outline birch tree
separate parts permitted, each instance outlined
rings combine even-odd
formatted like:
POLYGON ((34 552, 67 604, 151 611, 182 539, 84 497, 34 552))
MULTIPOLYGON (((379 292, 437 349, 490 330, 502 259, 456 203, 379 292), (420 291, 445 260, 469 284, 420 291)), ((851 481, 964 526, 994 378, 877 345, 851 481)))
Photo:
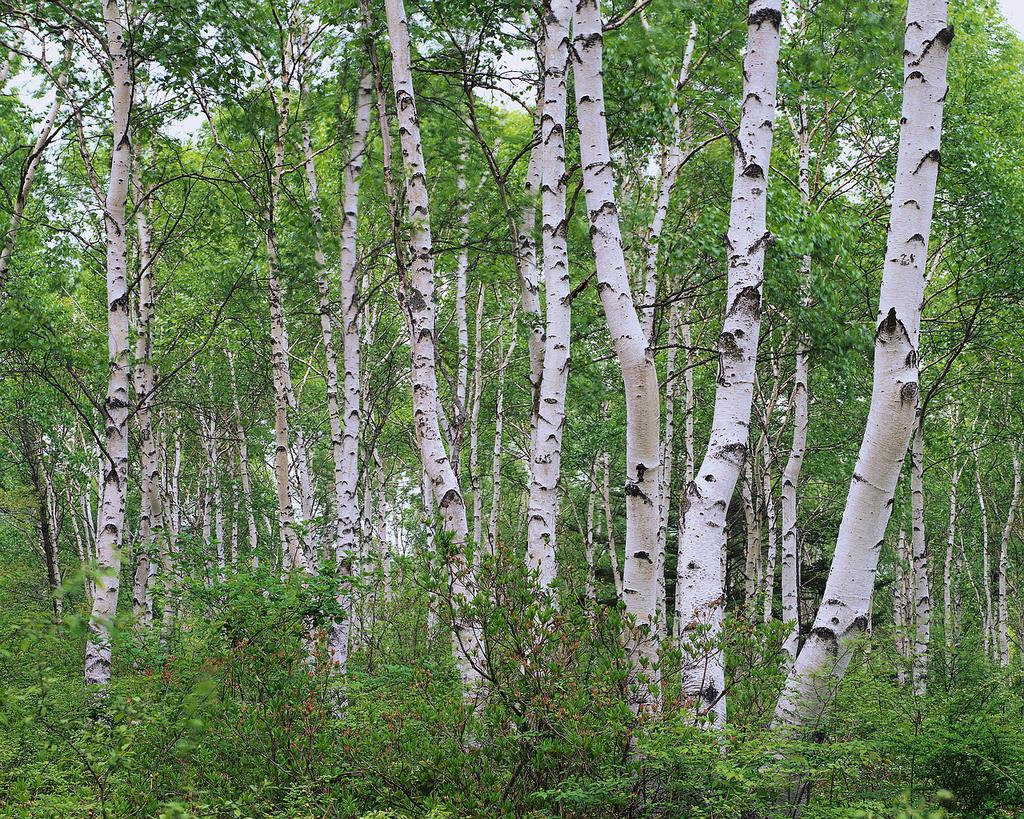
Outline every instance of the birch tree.
POLYGON ((744 59, 744 91, 739 130, 733 146, 733 188, 727 239, 728 277, 725 320, 718 342, 719 367, 710 442, 697 476, 687 489, 686 526, 679 559, 685 562, 681 616, 684 645, 683 689, 698 714, 710 714, 715 725, 724 725, 726 714, 723 652, 720 642, 724 610, 722 562, 726 512, 749 449, 748 442, 760 324, 765 249, 771 237, 766 228, 767 185, 773 133, 782 9, 778 0, 756 0, 749 7, 746 55, 744 59))
POLYGON ((811 724, 828 705, 832 684, 844 675, 854 640, 865 627, 879 551, 890 512, 894 490, 915 423, 918 397, 918 347, 927 253, 938 168, 943 106, 947 90, 946 64, 953 31, 946 23, 946 0, 911 0, 908 7, 904 57, 904 89, 896 174, 876 328, 872 394, 865 431, 840 526, 833 563, 814 625, 789 675, 776 708, 776 723, 794 728, 811 724))
POLYGON ((635 620, 626 642, 639 683, 637 708, 651 704, 648 690, 656 692, 659 680, 656 618, 658 585, 656 557, 660 503, 660 394, 654 360, 633 301, 622 245, 604 103, 602 26, 598 0, 578 0, 573 13, 573 68, 584 189, 601 303, 622 374, 626 401, 626 538, 623 593, 627 613, 635 620))
POLYGON ((134 87, 126 33, 125 17, 118 0, 103 0, 103 46, 109 59, 111 86, 111 144, 110 169, 103 212, 107 302, 108 375, 106 396, 103 406, 104 444, 100 510, 96 547, 99 572, 89 622, 89 634, 85 649, 84 680, 87 687, 105 686, 111 679, 111 631, 116 613, 120 587, 121 543, 125 520, 128 461, 128 419, 130 408, 130 374, 126 212, 132 160, 130 121, 134 87))
POLYGON ((527 566, 538 574, 539 587, 548 589, 557 575, 555 556, 562 440, 565 417, 565 398, 568 381, 570 342, 570 284, 567 243, 565 159, 565 133, 570 4, 567 0, 546 0, 543 16, 544 66, 544 99, 541 120, 542 255, 546 303, 544 352, 537 411, 536 436, 531 457, 531 476, 528 518, 527 566))
MULTIPOLYGON (((456 605, 468 601, 471 571, 464 553, 468 532, 465 500, 441 437, 438 413, 438 390, 435 363, 435 290, 427 179, 412 79, 409 31, 403 0, 386 0, 387 25, 392 54, 392 73, 405 175, 406 195, 411 232, 410 244, 411 276, 407 300, 411 334, 413 412, 417 443, 432 495, 436 498, 444 529, 451 538, 449 568, 451 589, 456 605)), ((457 610, 453 625, 454 650, 462 681, 470 694, 482 681, 482 646, 478 628, 457 610)))

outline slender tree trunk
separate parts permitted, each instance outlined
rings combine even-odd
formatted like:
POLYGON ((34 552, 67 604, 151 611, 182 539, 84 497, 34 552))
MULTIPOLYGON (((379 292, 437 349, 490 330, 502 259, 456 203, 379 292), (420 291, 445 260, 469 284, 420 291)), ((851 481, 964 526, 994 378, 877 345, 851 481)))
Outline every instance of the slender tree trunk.
POLYGON ((596 602, 595 571, 595 554, 594 545, 596 500, 598 489, 597 482, 600 456, 595 456, 590 472, 588 488, 588 499, 586 517, 586 529, 584 537, 584 547, 587 570, 586 581, 586 594, 588 603, 592 605, 596 602))
MULTIPOLYGON (((483 512, 482 485, 479 461, 479 418, 482 395, 483 333, 484 299, 485 289, 482 282, 479 289, 475 317, 475 334, 473 388, 473 405, 470 420, 470 473, 473 513, 473 543, 477 562, 479 562, 483 533, 483 512)), ((464 394, 461 402, 465 402, 464 394)))
POLYGON ((606 452, 602 454, 603 462, 603 472, 602 495, 605 519, 605 527, 609 557, 615 591, 617 599, 621 601, 623 597, 623 582, 620 572, 614 533, 614 517, 611 503, 610 486, 610 455, 606 452))
MULTIPOLYGON (((7 230, 0 246, 0 295, 5 290, 10 263, 16 244, 16 239, 37 171, 52 137, 55 124, 63 104, 63 98, 58 90, 44 119, 30 153, 19 184, 7 230)), ((69 62, 71 56, 70 41, 64 59, 69 62)), ((5 65, 5 70, 10 64, 9 60, 5 65)), ((0 89, 5 85, 0 81, 0 89)))
MULTIPOLYGON (((471 570, 464 554, 468 532, 464 498, 441 437, 438 415, 438 391, 435 364, 435 292, 427 181, 411 71, 409 33, 403 0, 386 0, 387 23, 392 52, 392 72, 405 170, 406 195, 411 226, 411 277, 408 304, 411 325, 412 383, 414 424, 422 462, 428 475, 432 493, 437 497, 444 528, 451 538, 449 568, 451 591, 456 610, 468 599, 471 586, 471 570)), ((459 611, 454 611, 454 651, 463 683, 470 691, 482 683, 482 644, 478 628, 459 611)))
POLYGON ((944 567, 944 619, 945 643, 948 663, 953 654, 956 635, 956 628, 954 610, 953 582, 954 576, 954 554, 958 508, 957 503, 957 487, 960 477, 961 467, 957 461, 957 454, 955 446, 951 455, 952 467, 950 485, 949 510, 949 520, 944 567))
POLYGON ((124 17, 117 0, 103 0, 105 46, 110 59, 112 102, 112 144, 108 185, 104 210, 108 320, 108 380, 103 412, 105 446, 97 545, 99 575, 90 619, 84 666, 84 679, 86 687, 106 685, 109 681, 111 669, 111 628, 116 615, 120 583, 122 534, 125 522, 128 458, 128 418, 130 407, 130 371, 126 225, 125 212, 131 169, 130 116, 133 88, 124 17))
POLYGON ((778 550, 777 533, 777 521, 776 510, 772 491, 771 472, 773 464, 770 446, 766 445, 764 449, 764 464, 762 474, 762 491, 765 513, 765 538, 767 547, 764 577, 764 593, 763 622, 767 624, 772 620, 774 601, 775 577, 776 562, 778 550))
POLYGON ((975 466, 975 484, 981 519, 982 539, 982 556, 983 560, 982 575, 982 586, 984 594, 983 627, 983 642, 984 652, 987 659, 993 659, 995 652, 995 646, 991 639, 993 631, 993 599, 991 581, 991 564, 987 510, 982 485, 980 471, 979 452, 976 446, 974 450, 975 466))
POLYGON ((911 445, 911 500, 912 532, 913 596, 914 638, 912 676, 915 695, 922 696, 927 692, 928 672, 928 655, 931 613, 931 602, 928 573, 928 555, 924 527, 924 492, 923 475, 924 437, 923 433, 924 419, 919 410, 911 445))
POLYGON ((672 481, 675 416, 675 402, 678 389, 678 381, 675 367, 679 317, 677 305, 673 305, 669 314, 668 351, 666 359, 665 414, 665 433, 662 445, 659 523, 657 555, 657 582, 658 586, 657 615, 659 641, 664 641, 667 636, 667 609, 665 576, 669 515, 672 497, 672 481))
POLYGON ((1005 669, 1009 667, 1008 601, 1009 541, 1014 528, 1015 515, 1019 504, 1021 491, 1021 464, 1019 451, 1015 445, 1012 449, 1013 472, 1014 476, 1013 488, 1005 525, 1002 534, 998 570, 998 645, 1000 666, 1005 669))
POLYGON ((691 22, 689 37, 684 51, 679 75, 675 87, 670 111, 672 122, 671 140, 662 149, 659 163, 660 169, 654 213, 648 231, 645 264, 645 288, 642 321, 647 342, 653 345, 655 311, 654 306, 657 294, 660 240, 673 190, 678 178, 685 134, 681 126, 681 117, 678 98, 688 79, 689 70, 697 35, 696 22, 691 22))
POLYGON ((138 541, 136 571, 133 584, 133 608, 136 621, 148 629, 152 624, 150 577, 154 571, 163 529, 162 501, 159 489, 159 470, 151 404, 154 379, 152 360, 152 337, 155 318, 154 269, 155 261, 148 218, 151 190, 143 184, 140 163, 137 156, 134 162, 134 187, 136 194, 135 216, 139 263, 138 316, 135 358, 134 386, 137 405, 136 414, 140 439, 140 536, 138 541))
POLYGON ((746 541, 746 549, 744 569, 744 611, 752 620, 754 615, 754 605, 757 592, 757 565, 761 551, 761 523, 756 501, 754 471, 752 461, 755 457, 756 450, 752 447, 748 447, 748 455, 743 466, 743 474, 739 482, 740 494, 744 514, 746 541))
POLYGON ((634 624, 628 629, 627 645, 638 687, 635 706, 638 710, 654 703, 659 686, 656 622, 658 584, 656 557, 660 503, 660 394, 654 360, 634 304, 623 251, 604 103, 602 25, 598 0, 578 0, 574 10, 574 78, 584 188, 600 298, 624 382, 626 406, 626 542, 623 587, 624 605, 634 624))
POLYGON ((725 724, 724 663, 721 636, 724 613, 724 581, 721 557, 725 543, 724 534, 727 510, 747 454, 760 324, 765 249, 770 237, 766 229, 767 184, 774 124, 781 19, 780 0, 754 0, 749 7, 747 50, 744 59, 744 94, 738 135, 735 140, 732 199, 727 239, 728 259, 727 311, 718 344, 719 364, 710 441, 696 480, 689 485, 687 521, 682 552, 686 565, 682 614, 684 636, 689 644, 683 674, 683 689, 699 714, 709 713, 718 727, 725 724))
MULTIPOLYGON (((255 517, 247 438, 240 411, 234 362, 234 356, 230 349, 225 349, 225 354, 228 361, 232 400, 232 408, 238 451, 238 460, 247 527, 252 569, 257 569, 259 564, 258 531, 255 517)), ((180 445, 176 450, 180 457, 180 445)))
MULTIPOLYGON (((464 144, 461 148, 460 166, 456 181, 459 201, 463 204, 459 216, 461 245, 459 250, 456 268, 456 302, 455 307, 458 342, 458 354, 455 405, 452 411, 453 432, 451 438, 451 455, 453 470, 458 477, 460 473, 461 449, 468 412, 467 399, 469 356, 469 341, 467 307, 468 271, 469 209, 466 200, 466 181, 465 176, 466 150, 464 144)), ((474 516, 474 531, 479 529, 474 516)), ((480 544, 479 538, 474 537, 474 544, 480 544)), ((477 350, 476 361, 480 361, 480 354, 477 350)), ((474 406, 473 412, 478 413, 474 406)))
POLYGON ((497 388, 495 418, 495 432, 492 455, 492 488, 488 527, 488 543, 489 551, 492 556, 497 553, 498 531, 498 523, 500 510, 502 485, 501 462, 503 443, 504 399, 504 388, 505 374, 516 345, 516 334, 512 333, 508 350, 503 352, 503 331, 499 330, 498 346, 500 366, 497 378, 497 388))
POLYGON ((537 416, 536 437, 531 454, 531 478, 528 514, 527 567, 537 573, 540 587, 547 590, 557 578, 556 548, 562 440, 565 422, 565 403, 569 369, 571 308, 568 259, 566 210, 565 135, 570 6, 569 0, 546 0, 542 17, 544 33, 544 100, 541 121, 542 260, 544 276, 546 309, 544 351, 537 416))
POLYGON ((685 568, 683 545, 685 535, 688 487, 694 481, 695 459, 694 430, 694 396, 692 340, 687 307, 687 314, 684 318, 681 335, 682 344, 684 349, 684 440, 685 472, 684 479, 678 502, 677 549, 677 573, 674 605, 673 638, 678 645, 682 629, 682 609, 684 604, 683 583, 685 568))
POLYGON ((917 352, 925 276, 925 267, 938 167, 943 105, 947 90, 946 65, 952 30, 946 23, 946 0, 911 0, 908 7, 904 63, 904 95, 895 185, 879 303, 872 395, 865 432, 838 536, 832 567, 813 627, 788 678, 777 705, 776 722, 795 728, 815 723, 829 703, 831 687, 822 681, 823 673, 838 681, 846 671, 854 639, 865 627, 879 551, 891 510, 891 501, 914 426, 919 393, 917 352))
POLYGON ((909 551, 904 528, 901 525, 897 542, 897 563, 896 582, 894 586, 894 616, 895 642, 898 656, 897 681, 901 689, 906 683, 906 661, 909 655, 908 646, 909 641, 908 632, 910 621, 909 615, 912 586, 908 572, 909 560, 909 551))

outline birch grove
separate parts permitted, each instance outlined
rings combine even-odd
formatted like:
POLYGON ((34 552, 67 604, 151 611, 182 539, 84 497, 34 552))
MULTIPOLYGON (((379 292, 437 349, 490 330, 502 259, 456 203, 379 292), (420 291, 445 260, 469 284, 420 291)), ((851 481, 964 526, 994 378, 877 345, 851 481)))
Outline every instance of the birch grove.
POLYGON ((329 8, 298 0, 181 4, 5 0, 0 23, 0 707, 4 806, 11 815, 322 815, 542 816, 1011 815, 1020 805, 1022 715, 1024 362, 1019 342, 1024 300, 1024 37, 1008 8, 978 0, 858 4, 545 1, 537 6, 364 0, 329 8))

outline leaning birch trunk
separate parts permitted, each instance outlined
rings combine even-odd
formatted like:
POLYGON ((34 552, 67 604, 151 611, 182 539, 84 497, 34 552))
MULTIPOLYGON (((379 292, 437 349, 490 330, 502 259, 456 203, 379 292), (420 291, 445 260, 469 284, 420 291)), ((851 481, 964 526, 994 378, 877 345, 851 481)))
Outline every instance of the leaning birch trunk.
POLYGON ((904 94, 895 184, 879 304, 872 395, 863 442, 859 452, 824 594, 812 629, 787 680, 776 709, 776 723, 794 728, 815 724, 828 705, 834 685, 820 678, 825 674, 836 684, 846 670, 855 640, 865 627, 881 543, 891 511, 891 502, 915 421, 918 396, 918 344, 928 242, 938 169, 943 106, 947 90, 946 63, 953 30, 946 23, 947 0, 909 0, 904 57, 904 94))
POLYGON ((953 568, 958 506, 957 505, 957 485, 959 481, 961 468, 957 461, 957 454, 955 444, 951 455, 952 467, 950 482, 949 513, 949 520, 944 567, 944 595, 943 599, 944 607, 944 619, 945 644, 947 655, 947 664, 953 654, 956 627, 953 607, 954 603, 953 594, 953 568))
POLYGON ((249 464, 249 455, 246 434, 242 421, 238 396, 233 352, 226 348, 225 352, 229 367, 233 418, 237 442, 239 470, 246 517, 249 546, 251 553, 251 565, 253 569, 258 568, 258 532, 254 510, 253 496, 249 464))
POLYGON ((413 86, 408 25, 403 0, 385 0, 387 23, 392 52, 392 72, 403 157, 406 173, 405 184, 411 230, 411 275, 408 309, 411 323, 412 385, 414 423, 421 460, 429 478, 430 488, 437 500, 445 531, 450 535, 449 577, 454 607, 453 628, 453 647, 461 678, 470 696, 483 681, 482 667, 483 655, 479 629, 458 610, 470 597, 471 573, 465 554, 468 531, 464 498, 441 437, 438 415, 438 390, 435 366, 435 291, 427 180, 413 86))
POLYGON ((544 31, 544 99, 541 124, 542 256, 546 309, 545 336, 535 439, 531 456, 531 477, 528 512, 527 567, 538 575, 539 587, 549 589, 556 579, 556 528, 559 504, 558 484, 560 477, 562 440, 565 422, 565 402, 569 369, 571 311, 566 218, 565 134, 570 5, 569 0, 547 0, 542 18, 544 31))
POLYGON ((660 394, 654 360, 635 307, 624 257, 615 193, 615 182, 604 106, 602 26, 598 0, 577 0, 573 23, 574 81, 585 194, 600 298, 624 382, 626 406, 626 534, 623 592, 626 609, 633 622, 627 635, 627 647, 636 677, 637 697, 632 705, 638 710, 656 704, 660 683, 656 621, 657 575, 656 556, 660 503, 660 394))
POLYGON ((754 0, 749 6, 747 51, 743 61, 744 94, 738 135, 735 139, 732 198, 727 239, 728 279, 726 316, 718 342, 719 363, 710 443, 697 476, 687 489, 687 521, 680 560, 685 562, 682 615, 684 648, 683 690, 698 715, 709 714, 715 726, 725 725, 724 660, 721 637, 724 614, 724 580, 722 567, 726 514, 747 453, 759 333, 765 250, 770 238, 766 230, 767 185, 774 124, 781 19, 780 0, 754 0))
POLYGON ((1007 596, 1008 586, 1009 555, 1008 551, 1010 538, 1013 531, 1016 512, 1020 501, 1021 485, 1021 464, 1019 450, 1013 446, 1012 455, 1014 480, 1012 494, 1005 525, 1002 532, 998 571, 998 649, 1000 666, 1004 669, 1009 668, 1008 600, 1007 596))
POLYGON ((924 527, 924 507, 923 460, 924 454, 923 415, 918 411, 918 420, 913 433, 911 448, 911 471, 910 475, 912 524, 911 539, 913 574, 913 651, 912 680, 915 695, 922 696, 927 692, 928 672, 928 652, 930 632, 931 602, 928 573, 928 555, 924 527))
POLYGON ((103 0, 105 47, 110 59, 112 102, 112 146, 109 177, 104 210, 108 320, 108 380, 103 412, 105 443, 101 489, 101 505, 96 542, 99 574, 90 619, 84 666, 85 686, 101 686, 109 683, 111 668, 111 628, 116 614, 120 583, 122 533, 125 521, 127 487, 130 368, 126 228, 125 210, 131 170, 130 117, 133 89, 124 18, 117 0, 103 0))

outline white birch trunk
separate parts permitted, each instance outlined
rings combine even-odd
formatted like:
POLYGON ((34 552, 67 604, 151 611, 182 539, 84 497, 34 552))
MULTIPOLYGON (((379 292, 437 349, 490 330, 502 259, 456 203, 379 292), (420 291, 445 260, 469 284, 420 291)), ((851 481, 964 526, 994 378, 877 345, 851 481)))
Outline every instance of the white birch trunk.
POLYGON ((954 576, 954 553, 956 538, 957 515, 958 511, 957 498, 957 486, 960 478, 961 466, 957 463, 958 458, 955 445, 951 454, 952 466, 950 484, 949 511, 949 520, 944 567, 944 594, 943 598, 944 616, 945 645, 947 654, 947 663, 952 656, 955 643, 956 629, 954 610, 953 582, 954 576))
MULTIPOLYGON (((482 485, 479 461, 479 418, 482 393, 483 337, 483 322, 485 289, 482 283, 479 289, 475 317, 475 337, 473 383, 473 403, 470 421, 470 475, 473 513, 473 543, 477 564, 481 555, 483 531, 483 512, 482 485)), ((465 385, 463 389, 462 406, 465 402, 465 385)))
POLYGON ((778 551, 776 510, 772 490, 771 476, 772 460, 770 452, 770 446, 766 445, 764 449, 764 464, 762 474, 762 491, 765 514, 765 539, 767 547, 764 580, 763 623, 768 624, 772 619, 774 599, 776 560, 778 551))
POLYGON ((103 412, 105 448, 97 545, 99 575, 90 618, 84 665, 84 679, 86 687, 106 685, 110 679, 111 651, 111 628, 116 614, 120 585, 122 533, 125 521, 128 457, 128 417, 130 406, 130 368, 126 228, 125 209, 131 171, 130 117, 133 92, 133 83, 125 34, 127 30, 118 0, 103 0, 105 47, 110 59, 112 105, 112 145, 109 176, 104 212, 108 322, 108 380, 103 412))
POLYGON ((500 329, 498 343, 500 366, 497 378, 497 388, 495 418, 495 432, 492 455, 492 487, 488 526, 488 548, 492 556, 497 553, 498 533, 498 525, 500 510, 502 485, 501 462, 503 443, 504 401, 504 387, 505 373, 512 358, 516 343, 516 335, 513 331, 507 352, 502 352, 503 334, 500 329))
POLYGON ((607 545, 616 597, 620 602, 623 598, 623 583, 619 567, 614 531, 614 517, 611 503, 610 486, 610 457, 606 451, 603 455, 603 469, 602 498, 604 510, 607 545))
POLYGON ((912 527, 911 538, 913 577, 913 654, 912 677, 915 696, 922 696, 927 692, 928 672, 928 653, 930 633, 931 602, 928 573, 928 555, 924 527, 924 499, 923 466, 924 450, 923 417, 918 411, 918 420, 913 433, 911 448, 911 473, 910 478, 912 527))
POLYGON ((1011 499, 1008 509, 1006 522, 1002 532, 1001 544, 998 568, 998 646, 1000 666, 1004 669, 1009 668, 1008 600, 1009 542, 1014 526, 1016 512, 1019 504, 1021 491, 1021 464, 1019 450, 1012 446, 1012 457, 1014 478, 1011 499))
POLYGON ((865 627, 881 543, 891 511, 892 498, 915 421, 918 396, 918 344, 928 242, 938 169, 943 103, 947 91, 946 66, 952 31, 946 24, 946 0, 911 0, 908 7, 904 63, 904 94, 893 201, 879 303, 872 395, 865 432, 838 535, 834 559, 815 623, 779 698, 775 721, 796 728, 814 723, 829 703, 831 686, 821 679, 824 673, 837 683, 846 670, 854 640, 865 627))
POLYGON ((694 400, 693 359, 691 330, 688 312, 684 319, 681 336, 684 353, 684 442, 685 474, 678 502, 677 545, 677 570, 673 625, 673 638, 677 646, 681 636, 682 624, 682 609, 684 604, 683 583, 685 572, 685 563, 683 559, 683 543, 685 535, 687 503, 686 497, 690 484, 694 481, 695 459, 694 428, 694 400))
MULTIPOLYGON (((806 448, 809 412, 809 369, 806 334, 800 331, 797 337, 794 381, 792 398, 794 423, 790 452, 782 475, 781 502, 782 553, 781 558, 781 590, 782 620, 788 629, 783 645, 788 670, 796 659, 799 639, 799 542, 797 522, 799 480, 806 448)), ((797 131, 799 184, 802 207, 806 215, 810 207, 810 142, 806 107, 801 103, 799 110, 799 127, 797 131)), ((812 259, 810 254, 805 254, 801 260, 800 272, 801 302, 805 310, 809 308, 808 293, 812 259)))
POLYGON ((584 540, 584 547, 587 570, 585 589, 588 603, 592 605, 596 602, 595 571, 595 552, 594 547, 595 525, 595 515, 596 505, 599 456, 595 456, 589 476, 588 495, 584 540))
POLYGON ((565 422, 565 402, 569 370, 571 310, 566 218, 565 134, 570 6, 569 0, 547 0, 542 16, 544 47, 544 98, 541 121, 542 259, 545 292, 546 314, 543 359, 536 424, 536 434, 531 453, 531 477, 528 512, 527 567, 537 574, 541 589, 549 589, 557 576, 556 548, 562 440, 565 422))
MULTIPOLYGON (((405 184, 411 230, 411 277, 408 305, 411 327, 412 381, 414 424, 422 462, 438 504, 445 530, 451 537, 449 568, 451 591, 456 609, 468 599, 471 587, 471 570, 465 556, 468 531, 464 498, 441 437, 438 415, 438 391, 435 364, 435 292, 427 181, 411 71, 409 33, 403 0, 385 0, 387 22, 392 54, 392 72, 403 158, 406 172, 405 184)), ((471 696, 482 683, 483 648, 478 628, 456 610, 453 625, 453 648, 462 681, 471 696)))
POLYGON ((755 0, 749 6, 747 48, 744 60, 744 94, 738 135, 735 141, 732 198, 727 244, 728 258, 727 310, 718 344, 719 364, 710 441, 696 480, 688 487, 687 523, 680 560, 685 562, 682 615, 684 642, 683 690, 698 714, 711 714, 714 726, 725 724, 724 665, 721 636, 724 613, 724 580, 722 565, 727 510, 747 454, 757 349, 759 340, 765 247, 770 238, 766 228, 767 187, 774 123, 781 19, 780 0, 755 0))
POLYGON ((668 351, 666 359, 665 414, 665 431, 662 449, 659 500, 660 505, 657 556, 657 581, 658 587, 657 610, 657 624, 659 641, 664 641, 667 636, 667 611, 665 571, 669 516, 672 497, 672 479, 675 415, 675 406, 678 384, 675 371, 676 349, 678 342, 678 326, 679 318, 677 305, 673 305, 669 314, 668 351))
MULTIPOLYGON (((229 367, 233 418, 237 442, 239 470, 246 518, 249 547, 251 551, 251 565, 253 569, 258 568, 258 531, 254 512, 254 508, 247 439, 241 416, 234 363, 234 356, 230 349, 225 348, 225 353, 229 367)), ((180 459, 180 444, 176 450, 176 464, 180 459)))
POLYGON ((584 188, 600 298, 624 382, 626 406, 626 542, 622 597, 635 626, 629 628, 627 642, 638 689, 634 705, 638 710, 657 702, 660 679, 656 622, 658 584, 656 556, 660 505, 660 394, 655 363, 634 304, 623 251, 604 103, 602 25, 598 0, 580 0, 575 4, 573 26, 574 81, 584 188))
POLYGON ((987 659, 993 659, 995 651, 995 647, 991 639, 994 624, 993 615, 993 599, 991 583, 991 564, 987 510, 981 481, 979 453, 976 446, 974 451, 975 465, 975 485, 981 518, 982 540, 982 584, 984 596, 984 609, 982 613, 983 641, 984 653, 987 659))
POLYGON ((908 654, 909 599, 912 593, 912 584, 909 579, 908 570, 908 556, 909 552, 904 528, 901 525, 897 542, 897 562, 896 581, 894 587, 894 619, 895 641, 898 657, 897 677, 898 685, 902 688, 906 683, 906 661, 908 654))

